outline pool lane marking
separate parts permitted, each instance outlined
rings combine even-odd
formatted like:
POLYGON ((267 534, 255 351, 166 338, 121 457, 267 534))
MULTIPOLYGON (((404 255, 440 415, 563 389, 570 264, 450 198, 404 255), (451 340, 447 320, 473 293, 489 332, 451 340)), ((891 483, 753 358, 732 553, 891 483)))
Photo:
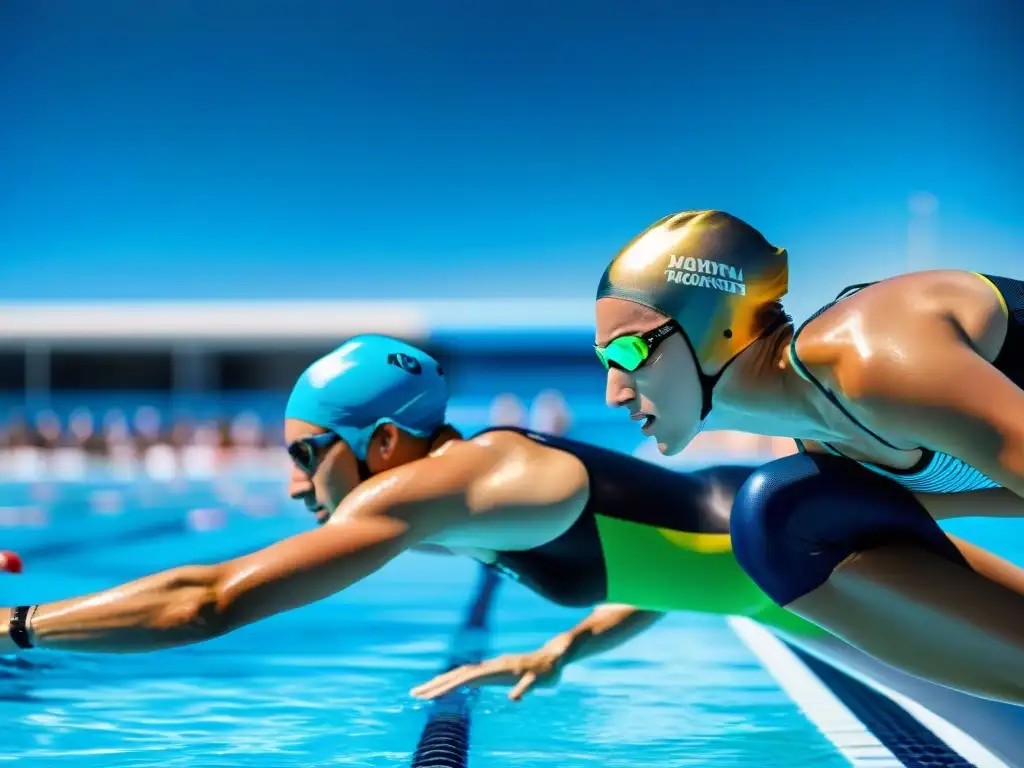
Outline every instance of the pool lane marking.
MULTIPOLYGON (((792 648, 765 628, 748 619, 730 617, 729 624, 813 724, 855 765, 916 765, 902 760, 883 741, 840 698, 843 692, 828 684, 809 665, 817 664, 830 671, 850 693, 857 685, 899 707, 906 721, 902 728, 915 730, 907 738, 931 744, 931 752, 941 751, 946 765, 977 766, 981 768, 1006 768, 1006 764, 975 739, 948 721, 907 696, 891 689, 854 670, 841 669, 806 654, 806 662, 802 660, 798 649, 792 648), (878 751, 872 742, 880 746, 883 751, 878 751)), ((892 718, 879 713, 885 728, 893 732, 892 718)))
MULTIPOLYGON (((431 702, 431 710, 414 752, 411 764, 412 768, 466 768, 468 762, 471 708, 477 694, 476 690, 459 688, 444 695, 431 702)), ((476 663, 482 660, 487 650, 489 631, 487 623, 499 580, 498 575, 493 569, 481 566, 479 579, 461 627, 452 639, 448 658, 442 673, 466 664, 476 663)))
POLYGON ((903 764, 777 637, 755 623, 729 618, 730 626, 803 713, 834 746, 845 757, 855 766, 872 766, 876 768, 903 768, 903 764))
POLYGON ((912 698, 875 680, 868 675, 856 669, 843 667, 841 673, 857 681, 897 704, 943 741, 953 750, 979 768, 1007 768, 1006 764, 979 741, 956 725, 912 698))

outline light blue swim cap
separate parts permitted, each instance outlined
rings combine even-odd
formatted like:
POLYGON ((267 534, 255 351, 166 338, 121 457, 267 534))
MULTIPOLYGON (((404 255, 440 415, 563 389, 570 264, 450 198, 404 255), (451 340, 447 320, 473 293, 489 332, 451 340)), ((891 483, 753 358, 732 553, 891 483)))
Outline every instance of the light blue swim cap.
POLYGON ((442 368, 435 359, 422 350, 391 337, 376 335, 355 336, 310 365, 298 379, 288 400, 285 416, 307 422, 330 430, 342 437, 360 460, 365 460, 369 441, 377 427, 388 421, 418 437, 428 437, 445 423, 448 389, 442 368))

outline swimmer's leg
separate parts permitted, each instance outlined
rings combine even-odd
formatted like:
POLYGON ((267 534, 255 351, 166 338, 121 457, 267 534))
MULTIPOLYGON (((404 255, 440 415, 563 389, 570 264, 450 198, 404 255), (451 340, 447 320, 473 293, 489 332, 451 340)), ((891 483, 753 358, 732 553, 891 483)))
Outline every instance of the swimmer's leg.
POLYGON ((948 538, 910 492, 890 481, 839 457, 805 454, 779 459, 759 469, 741 490, 734 504, 731 525, 734 552, 742 567, 774 601, 893 667, 961 691, 1012 703, 1024 704, 1024 571, 975 546, 948 538))

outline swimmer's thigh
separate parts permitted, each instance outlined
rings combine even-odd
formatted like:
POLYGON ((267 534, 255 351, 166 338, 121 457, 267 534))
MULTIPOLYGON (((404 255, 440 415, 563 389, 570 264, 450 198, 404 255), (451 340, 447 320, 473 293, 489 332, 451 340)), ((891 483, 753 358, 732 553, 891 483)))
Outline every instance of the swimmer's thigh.
POLYGON ((743 569, 776 602, 892 666, 939 683, 991 698, 1024 704, 1024 571, 968 544, 963 549, 944 533, 911 493, 891 481, 840 457, 801 454, 774 461, 755 472, 738 494, 730 521, 734 551, 743 569))

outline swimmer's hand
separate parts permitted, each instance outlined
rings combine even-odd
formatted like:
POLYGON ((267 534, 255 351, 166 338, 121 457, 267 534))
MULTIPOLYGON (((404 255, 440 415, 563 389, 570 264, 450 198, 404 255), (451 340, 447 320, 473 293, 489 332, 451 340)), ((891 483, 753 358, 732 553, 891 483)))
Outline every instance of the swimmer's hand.
POLYGON ((531 689, 538 686, 547 687, 556 685, 566 664, 597 654, 618 646, 646 630, 662 617, 662 613, 642 610, 623 604, 606 604, 597 607, 582 621, 573 628, 554 637, 538 650, 529 653, 505 655, 476 664, 462 666, 436 677, 410 691, 415 698, 433 699, 464 685, 476 687, 483 685, 513 685, 508 695, 511 700, 518 701, 531 689))
POLYGON ((462 686, 511 685, 513 689, 507 694, 510 700, 519 701, 527 692, 536 687, 550 687, 558 683, 573 641, 571 633, 563 633, 553 638, 541 648, 532 652, 519 654, 507 654, 475 664, 465 665, 438 676, 411 690, 411 696, 426 700, 435 699, 462 686))

